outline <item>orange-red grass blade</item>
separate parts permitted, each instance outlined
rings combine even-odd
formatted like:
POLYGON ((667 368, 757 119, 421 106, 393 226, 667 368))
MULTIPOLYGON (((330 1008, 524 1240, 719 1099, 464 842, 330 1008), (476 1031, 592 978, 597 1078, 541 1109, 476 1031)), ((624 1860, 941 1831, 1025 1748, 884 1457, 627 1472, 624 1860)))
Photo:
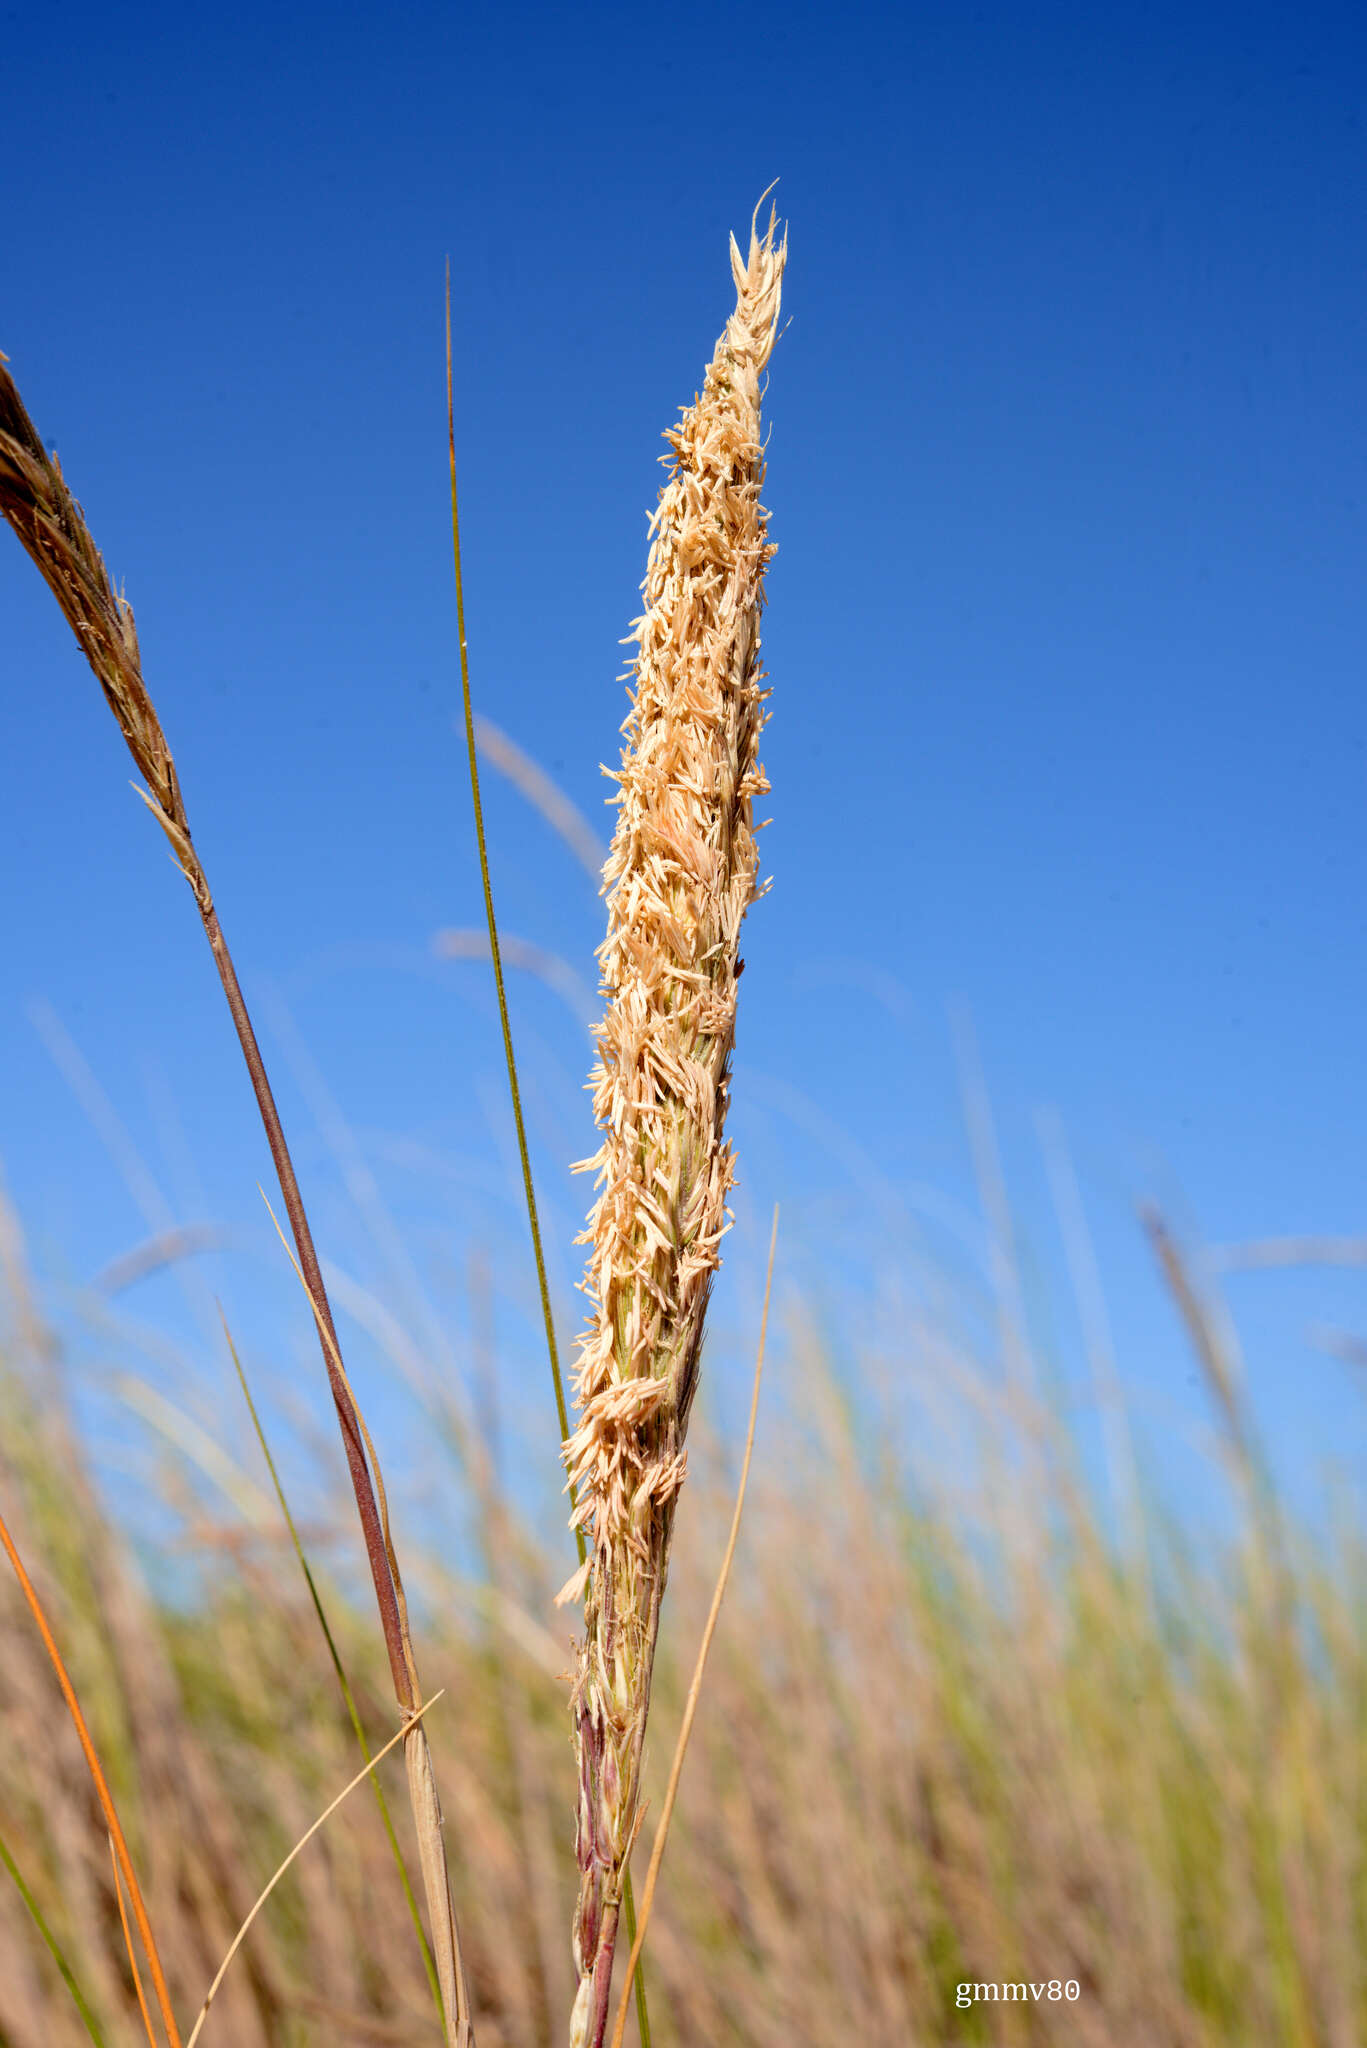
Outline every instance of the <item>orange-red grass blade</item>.
POLYGON ((127 1888, 138 1930, 146 1954, 158 2004, 170 2048, 183 2048, 171 2004, 169 1993, 145 1904, 109 1788, 73 1687, 39 1600, 3 1518, 0 1514, 0 1543, 6 1552, 52 1664, 78 1736, 114 1848, 117 1866, 127 1888))
POLYGON ((126 1909, 115 1846, 111 1835, 109 1839, 116 1897, 124 1939, 130 1963, 136 1996, 150 2048, 159 2048, 148 2009, 126 1909))

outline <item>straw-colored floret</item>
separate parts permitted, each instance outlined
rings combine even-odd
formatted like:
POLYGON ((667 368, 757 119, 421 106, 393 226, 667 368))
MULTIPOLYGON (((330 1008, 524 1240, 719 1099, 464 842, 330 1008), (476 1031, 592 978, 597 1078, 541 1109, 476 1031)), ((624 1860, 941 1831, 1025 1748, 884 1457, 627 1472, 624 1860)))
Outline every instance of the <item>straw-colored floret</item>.
POLYGON ((765 715, 759 652, 764 573, 771 556, 762 491, 761 376, 775 341, 786 247, 771 216, 765 235, 752 231, 747 260, 730 244, 738 301, 707 371, 704 391, 669 434, 671 475, 655 515, 622 765, 616 829, 603 874, 610 922, 600 958, 606 1007, 591 1086, 603 1143, 591 1162, 600 1191, 583 1241, 591 1245, 585 1288, 593 1305, 575 1376, 578 1422, 565 1451, 589 1558, 562 1597, 585 1596, 585 1627, 574 1694, 580 1773, 578 1840, 581 1886, 574 1937, 580 1984, 571 2037, 576 2048, 603 2041, 623 1874, 635 1830, 640 1760, 675 1500, 686 1471, 685 1430, 696 1381, 706 1305, 726 1222, 734 1159, 723 1139, 739 974, 738 939, 745 910, 760 893, 752 802, 769 788, 756 751, 765 715))

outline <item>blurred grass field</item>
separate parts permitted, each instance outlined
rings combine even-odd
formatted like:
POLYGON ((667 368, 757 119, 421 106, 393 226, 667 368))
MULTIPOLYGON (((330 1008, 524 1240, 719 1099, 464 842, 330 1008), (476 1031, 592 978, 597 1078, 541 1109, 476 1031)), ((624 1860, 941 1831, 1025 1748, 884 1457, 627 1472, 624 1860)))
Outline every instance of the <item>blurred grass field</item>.
MULTIPOLYGON (((857 1393, 790 1285, 749 1507, 687 1768, 646 1957, 654 2037, 659 2044, 1036 2043, 1353 2048, 1367 2037, 1367 1670, 1362 1532, 1336 1518, 1313 1540, 1271 1494, 1250 1417, 1183 1252, 1157 1237, 1207 1387, 1235 1513, 1227 1539, 1201 1536, 1154 1497, 1118 1523, 1066 1426, 1048 1405, 927 1332, 910 1339, 902 1384, 857 1393), (968 1454, 901 1460, 890 1405, 925 1373, 953 1392, 968 1454), (971 1987, 1075 1983, 1077 1999, 990 1999, 971 1987)), ((166 1548, 139 1556, 103 1504, 62 1392, 66 1377, 11 1228, 4 1310, 0 1498, 72 1669, 141 1874, 178 2012, 192 2015, 231 1937, 278 1862, 358 1766, 330 1658, 260 1460, 208 1476, 191 1455, 160 1461, 166 1548)), ((467 1408, 435 1382, 426 1390, 430 1442, 450 1445, 447 1485, 468 1510, 481 1555, 457 1576, 400 1502, 430 1686, 447 1688, 431 1728, 481 2044, 558 2043, 571 1994, 574 1766, 565 1707, 569 1623, 551 1604, 567 1563, 531 1512, 502 1496, 467 1408)), ((414 1932, 374 1801, 360 1788, 305 1851, 254 1927, 206 2024, 205 2039, 249 2047, 438 2039, 414 1932)), ((121 1937, 106 1836, 50 1668, 8 1576, 0 1588, 0 1830, 111 2047, 143 2039, 121 1937)), ((649 1749, 645 1854, 729 1512, 735 1461, 703 1415, 680 1528, 649 1749)), ((0 1872, 0 2040, 9 2048, 65 2047, 90 2038, 17 1890, 0 1872)), ((396 1727, 380 1633, 362 1601, 346 1502, 304 1527, 331 1624, 373 1743, 396 1727)), ((230 1365, 206 1355, 200 1368, 229 1446, 243 1441, 230 1365)), ((397 1761, 381 1766, 410 1868, 416 1864, 397 1761)))

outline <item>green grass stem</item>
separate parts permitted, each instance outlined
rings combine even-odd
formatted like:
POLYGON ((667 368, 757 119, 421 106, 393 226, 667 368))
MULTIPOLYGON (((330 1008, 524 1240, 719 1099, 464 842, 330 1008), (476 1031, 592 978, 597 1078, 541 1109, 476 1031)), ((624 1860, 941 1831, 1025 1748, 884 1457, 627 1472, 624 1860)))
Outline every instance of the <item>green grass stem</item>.
MULTIPOLYGON (((569 1437, 569 1418, 555 1330, 507 1002, 494 905, 480 788, 469 665, 461 554, 454 427, 454 408, 449 265, 448 261, 445 305, 449 467, 453 556, 463 708, 473 812, 489 942, 525 1198, 562 1446, 569 1437)), ((635 1977, 636 2008, 642 2048, 651 2048, 651 2035, 642 1969, 638 1961, 635 1977)), ((634 1944, 636 1929, 635 1907, 629 1870, 624 1879, 623 1903, 629 1938, 634 1944)), ((579 1563, 586 1562, 586 1541, 581 1527, 574 1528, 579 1563)), ((571 1505, 575 1505, 575 1489, 570 1485, 571 1505)))
POLYGON ((4 1838, 0 1835, 0 1860, 8 1871, 74 2002, 87 2032, 97 2048, 105 2048, 104 2037, 91 2009, 41 1908, 26 1882, 4 1838))

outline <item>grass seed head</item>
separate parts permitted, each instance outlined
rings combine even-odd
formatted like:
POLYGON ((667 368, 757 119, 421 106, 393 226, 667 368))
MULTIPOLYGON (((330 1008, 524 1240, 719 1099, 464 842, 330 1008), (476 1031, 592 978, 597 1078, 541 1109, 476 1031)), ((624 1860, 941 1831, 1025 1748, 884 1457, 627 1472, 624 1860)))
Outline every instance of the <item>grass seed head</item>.
POLYGON ((616 826, 604 873, 609 929, 599 955, 606 1008, 591 1085, 602 1144, 590 1162, 599 1190, 584 1240, 591 1247, 584 1286, 593 1307, 576 1368, 577 1426, 565 1450, 589 1556, 563 1597, 585 1596, 585 1631, 574 1695, 581 1776, 579 1847, 582 1887, 575 1935, 584 2041, 602 2040, 623 1868, 636 1824, 639 1765, 674 1506, 686 1473, 685 1437, 712 1278, 718 1266, 735 1164, 724 1138, 737 994, 741 919, 760 892, 753 801, 769 788, 757 754, 766 698, 759 658, 764 573, 773 553, 760 496, 765 468, 760 429, 761 378, 776 336, 786 246, 771 217, 763 236, 753 226, 747 258, 730 244, 738 302, 709 364, 703 391, 667 436, 670 475, 652 523, 644 612, 635 624, 634 685, 618 782, 616 826))
POLYGON ((67 486, 56 457, 48 453, 0 356, 0 514, 11 526, 49 586, 97 678, 147 788, 140 792, 162 827, 197 896, 209 897, 193 846, 171 750, 143 679, 133 608, 112 583, 77 502, 67 486))

